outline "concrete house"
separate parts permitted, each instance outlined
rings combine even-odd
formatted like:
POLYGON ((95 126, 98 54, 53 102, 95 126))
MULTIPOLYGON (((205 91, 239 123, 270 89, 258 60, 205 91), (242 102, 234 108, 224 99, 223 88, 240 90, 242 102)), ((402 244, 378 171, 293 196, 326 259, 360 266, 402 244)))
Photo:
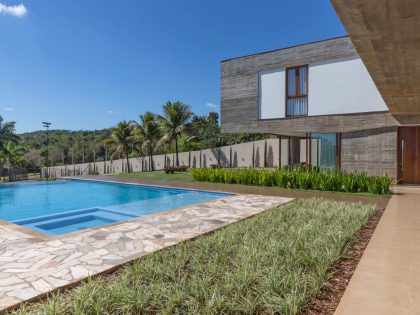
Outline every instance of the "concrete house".
POLYGON ((280 142, 280 165, 303 163, 348 171, 365 171, 372 176, 387 173, 391 177, 402 179, 407 183, 420 183, 420 172, 414 172, 416 156, 416 142, 420 142, 420 128, 401 127, 399 122, 390 112, 372 78, 349 37, 345 36, 221 61, 221 130, 226 133, 266 133, 278 138, 280 142))

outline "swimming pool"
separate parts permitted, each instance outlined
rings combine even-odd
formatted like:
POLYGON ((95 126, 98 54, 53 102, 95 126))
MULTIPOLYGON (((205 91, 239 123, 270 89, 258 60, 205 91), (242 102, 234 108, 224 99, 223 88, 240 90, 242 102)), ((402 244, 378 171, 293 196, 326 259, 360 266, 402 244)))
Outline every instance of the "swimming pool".
POLYGON ((223 197, 232 196, 229 194, 138 185, 78 180, 59 180, 61 181, 21 183, 0 185, 0 220, 8 221, 36 231, 51 235, 59 235, 87 228, 96 227, 149 214, 216 199, 223 197))

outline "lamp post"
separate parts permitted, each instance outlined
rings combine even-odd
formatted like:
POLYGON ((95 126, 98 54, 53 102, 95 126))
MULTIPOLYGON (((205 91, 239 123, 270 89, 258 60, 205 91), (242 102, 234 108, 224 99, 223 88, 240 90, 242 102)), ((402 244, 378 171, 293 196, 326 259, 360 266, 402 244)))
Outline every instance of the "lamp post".
POLYGON ((50 122, 42 122, 43 125, 46 129, 46 149, 45 164, 47 168, 47 181, 49 177, 49 137, 48 139, 49 132, 49 128, 51 124, 50 122))

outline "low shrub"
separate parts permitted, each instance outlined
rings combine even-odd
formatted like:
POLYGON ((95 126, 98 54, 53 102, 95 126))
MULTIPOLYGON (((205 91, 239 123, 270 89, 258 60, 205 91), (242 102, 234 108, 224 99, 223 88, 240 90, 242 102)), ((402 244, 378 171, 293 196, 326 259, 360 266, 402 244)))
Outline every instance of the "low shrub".
POLYGON ((164 168, 165 173, 168 174, 174 174, 174 172, 185 172, 188 168, 188 166, 182 165, 180 166, 169 166, 164 168))
POLYGON ((167 167, 165 167, 164 170, 166 174, 173 174, 175 171, 175 169, 171 166, 167 167))
POLYGON ((181 165, 179 166, 175 166, 175 170, 181 172, 185 172, 188 168, 189 167, 185 165, 181 165))
POLYGON ((243 168, 239 169, 206 168, 192 169, 193 180, 217 183, 235 184, 286 188, 295 189, 329 191, 335 191, 353 193, 370 193, 380 195, 389 195, 391 192, 391 187, 393 180, 386 175, 378 176, 369 176, 364 172, 355 172, 349 173, 341 171, 331 170, 322 171, 317 167, 312 168, 305 165, 300 165, 293 167, 270 169, 243 168))

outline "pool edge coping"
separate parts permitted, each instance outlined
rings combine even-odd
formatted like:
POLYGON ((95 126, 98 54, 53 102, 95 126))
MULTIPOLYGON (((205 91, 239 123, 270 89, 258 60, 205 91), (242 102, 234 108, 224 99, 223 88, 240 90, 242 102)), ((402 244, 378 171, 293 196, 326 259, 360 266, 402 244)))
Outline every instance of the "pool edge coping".
POLYGON ((154 187, 159 188, 174 189, 181 190, 213 193, 217 193, 219 194, 223 193, 231 196, 225 196, 206 201, 183 206, 148 214, 141 216, 119 221, 96 227, 88 228, 59 235, 51 235, 45 234, 35 230, 30 229, 18 224, 0 219, 0 226, 7 226, 12 229, 16 231, 21 233, 26 234, 36 239, 49 240, 51 241, 67 237, 68 236, 74 236, 80 233, 88 232, 93 231, 98 229, 110 227, 115 225, 129 222, 137 219, 144 218, 163 212, 168 213, 179 210, 183 208, 206 203, 226 198, 230 198, 239 195, 251 195, 253 194, 235 193, 227 193, 219 191, 203 190, 198 189, 180 188, 165 186, 135 183, 127 183, 119 181, 109 181, 103 180, 82 178, 76 177, 63 177, 63 181, 67 181, 76 180, 85 181, 102 182, 106 183, 130 185, 154 187))
MULTIPOLYGON (((75 177, 63 177, 64 180, 71 180, 92 181, 110 183, 115 183, 127 185, 133 185, 142 186, 153 187, 170 189, 181 190, 194 191, 212 193, 216 193, 221 194, 219 193, 230 195, 252 195, 252 194, 245 193, 227 192, 212 190, 205 189, 189 188, 174 187, 169 185, 145 184, 147 183, 124 182, 117 180, 106 180, 89 178, 75 177)), ((259 194, 255 194, 253 195, 258 195, 259 194)))

